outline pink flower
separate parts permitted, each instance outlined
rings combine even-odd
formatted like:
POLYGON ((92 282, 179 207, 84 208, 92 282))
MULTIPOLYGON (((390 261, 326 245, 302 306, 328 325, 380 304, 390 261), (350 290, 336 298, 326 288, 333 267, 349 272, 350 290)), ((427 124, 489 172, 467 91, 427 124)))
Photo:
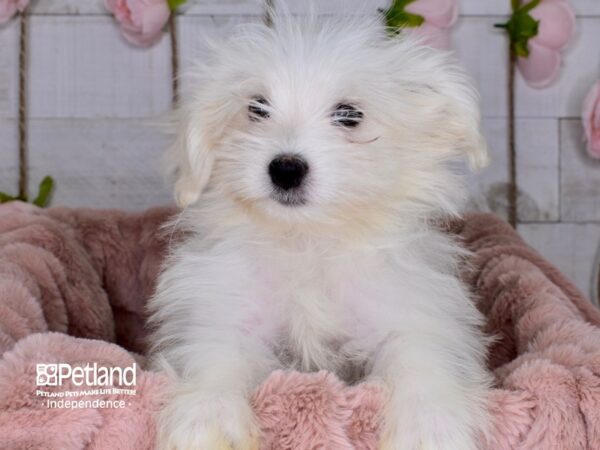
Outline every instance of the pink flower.
POLYGON ((162 31, 169 19, 171 13, 166 0, 105 0, 105 5, 108 10, 112 12, 119 23, 124 37, 132 44, 140 46, 149 46, 159 39, 162 31))
POLYGON ((527 84, 534 88, 543 88, 551 84, 558 75, 561 63, 561 50, 565 48, 574 32, 576 22, 574 13, 567 0, 541 0, 540 4, 531 11, 530 15, 539 22, 538 34, 529 40, 528 45, 529 54, 528 58, 518 57, 518 66, 527 84))
POLYGON ((458 15, 458 7, 457 0, 417 0, 408 4, 405 9, 407 12, 418 15, 424 18, 425 22, 420 26, 411 30, 415 35, 422 37, 424 43, 433 47, 444 49, 448 49, 450 45, 450 39, 449 28, 456 22, 458 15))
POLYGON ((17 11, 23 12, 28 5, 30 0, 0 0, 0 24, 8 22, 13 16, 17 11))
POLYGON ((586 138, 588 143, 587 148, 589 155, 594 158, 600 159, 600 80, 594 86, 587 96, 584 102, 582 118, 586 138))

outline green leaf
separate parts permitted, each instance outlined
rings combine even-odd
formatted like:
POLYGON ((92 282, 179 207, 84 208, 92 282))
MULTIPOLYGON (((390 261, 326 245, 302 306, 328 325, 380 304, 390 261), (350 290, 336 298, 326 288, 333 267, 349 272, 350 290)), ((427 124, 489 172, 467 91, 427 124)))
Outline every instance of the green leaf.
POLYGON ((424 17, 404 11, 406 6, 416 0, 394 0, 390 8, 385 13, 385 18, 387 26, 397 32, 398 29, 408 27, 417 27, 423 24, 425 21, 424 17))
POLYGON ((3 192, 0 192, 0 203, 4 203, 12 201, 19 199, 18 198, 11 196, 3 192))
POLYGON ((33 200, 33 204, 40 207, 45 207, 48 203, 52 192, 54 187, 54 181, 52 177, 47 176, 40 182, 39 189, 37 197, 33 200))
POLYGON ((525 58, 529 56, 529 51, 527 45, 522 42, 517 42, 513 44, 513 52, 518 56, 522 58, 525 58))
POLYGON ((170 10, 173 11, 174 11, 180 6, 184 4, 188 0, 167 0, 168 5, 170 10))
POLYGON ((505 28, 508 32, 511 43, 511 49, 517 56, 525 58, 529 56, 529 51, 528 46, 529 40, 537 35, 539 31, 539 21, 534 19, 529 13, 533 9, 538 6, 541 0, 531 0, 533 1, 520 6, 518 2, 512 1, 513 13, 509 21, 505 24, 496 24, 495 27, 501 28, 505 28))

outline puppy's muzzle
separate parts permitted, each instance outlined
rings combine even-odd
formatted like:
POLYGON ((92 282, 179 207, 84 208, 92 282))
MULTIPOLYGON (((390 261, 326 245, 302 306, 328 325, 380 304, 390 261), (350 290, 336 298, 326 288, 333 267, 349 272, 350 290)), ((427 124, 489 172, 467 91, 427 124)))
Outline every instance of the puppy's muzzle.
POLYGON ((285 191, 289 191, 300 187, 309 170, 309 166, 305 160, 299 156, 295 155, 287 155, 283 154, 277 156, 270 162, 268 170, 272 182, 274 186, 285 191))

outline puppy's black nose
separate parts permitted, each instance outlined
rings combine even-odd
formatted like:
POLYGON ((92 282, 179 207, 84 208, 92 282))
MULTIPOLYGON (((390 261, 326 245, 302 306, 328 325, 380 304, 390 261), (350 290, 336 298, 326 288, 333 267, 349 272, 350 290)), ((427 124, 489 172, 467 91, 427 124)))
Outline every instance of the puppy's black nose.
POLYGON ((286 191, 300 186, 309 169, 307 162, 297 155, 279 155, 270 162, 268 170, 271 180, 274 185, 286 191))

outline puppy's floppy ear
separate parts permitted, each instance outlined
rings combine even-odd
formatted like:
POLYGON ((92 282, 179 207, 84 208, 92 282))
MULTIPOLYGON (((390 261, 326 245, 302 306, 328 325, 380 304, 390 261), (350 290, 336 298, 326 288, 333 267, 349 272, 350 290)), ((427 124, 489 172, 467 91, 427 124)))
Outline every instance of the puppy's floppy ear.
POLYGON ((466 157, 470 167, 473 171, 486 167, 489 163, 489 159, 486 142, 481 131, 480 99, 478 94, 473 86, 470 78, 449 54, 442 54, 443 66, 436 72, 437 78, 435 82, 437 91, 445 98, 443 110, 445 117, 443 121, 445 125, 443 132, 453 152, 466 157))
POLYGON ((392 48, 396 50, 394 62, 390 66, 398 65, 394 70, 401 74, 401 81, 408 87, 407 91, 414 95, 419 108, 428 112, 427 135, 436 142, 436 147, 447 156, 452 157, 466 156, 473 170, 487 166, 488 160, 487 148, 480 127, 480 118, 479 97, 471 82, 470 78, 458 64, 453 55, 448 52, 427 47, 413 37, 398 37, 392 40, 392 48))
POLYGON ((475 89, 471 86, 469 78, 459 68, 450 71, 450 76, 453 81, 449 82, 445 89, 445 93, 450 99, 447 105, 448 125, 447 131, 454 147, 458 153, 466 156, 471 170, 475 171, 486 167, 489 163, 489 158, 486 141, 481 132, 481 122, 479 102, 479 97, 475 89))
POLYGON ((183 208, 195 203, 199 198, 209 181, 214 161, 213 151, 214 139, 209 135, 210 124, 204 123, 202 114, 194 113, 194 108, 185 106, 178 109, 174 114, 175 140, 167 154, 167 163, 170 174, 174 181, 174 191, 176 203, 183 208))
POLYGON ((464 151, 467 156, 470 167, 472 171, 477 171, 488 166, 490 161, 486 140, 479 130, 472 138, 471 142, 465 146, 464 151))

